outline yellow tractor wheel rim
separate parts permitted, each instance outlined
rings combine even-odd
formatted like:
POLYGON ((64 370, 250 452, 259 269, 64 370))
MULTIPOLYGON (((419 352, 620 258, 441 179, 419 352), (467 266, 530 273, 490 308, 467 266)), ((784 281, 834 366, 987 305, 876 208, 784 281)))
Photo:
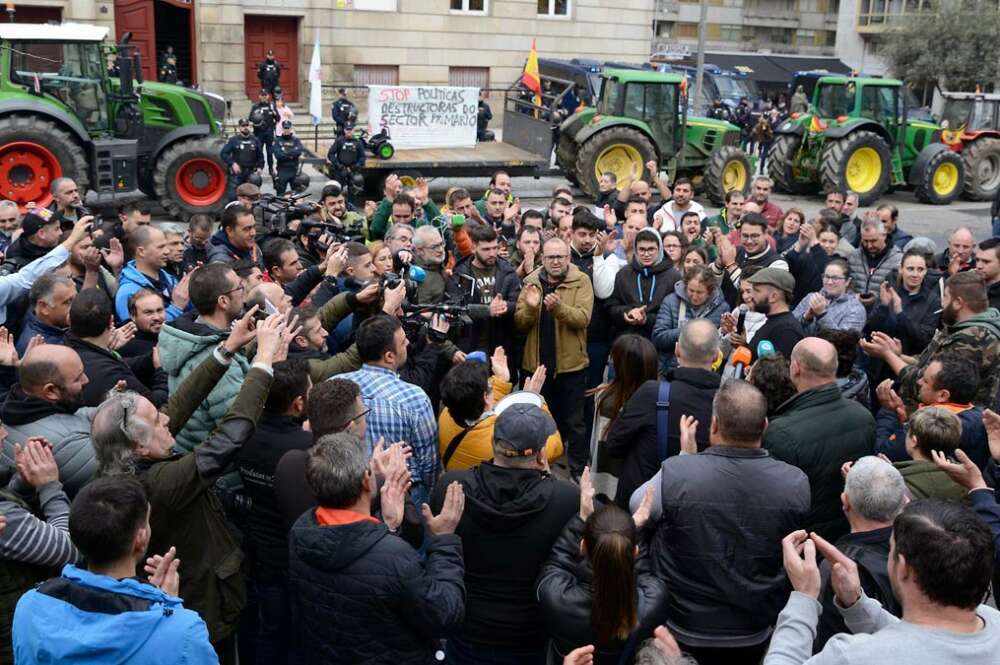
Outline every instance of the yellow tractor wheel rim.
POLYGON ((875 188, 881 178, 883 166, 882 161, 877 151, 870 147, 861 147, 852 153, 847 162, 845 172, 848 189, 860 193, 866 193, 875 188))
POLYGON ((722 175, 722 182, 724 191, 727 192, 735 190, 743 191, 746 187, 748 176, 746 168, 742 161, 738 160, 732 160, 725 165, 722 175))
POLYGON ((605 148, 598 156, 595 162, 595 176, 598 182, 604 173, 611 172, 615 174, 619 182, 623 181, 629 176, 632 165, 636 163, 641 178, 644 169, 641 154, 636 148, 627 144, 612 144, 605 148))
POLYGON ((959 184, 959 173, 957 167, 952 163, 946 162, 940 164, 934 172, 932 178, 932 186, 934 193, 940 196, 945 196, 951 194, 959 184))

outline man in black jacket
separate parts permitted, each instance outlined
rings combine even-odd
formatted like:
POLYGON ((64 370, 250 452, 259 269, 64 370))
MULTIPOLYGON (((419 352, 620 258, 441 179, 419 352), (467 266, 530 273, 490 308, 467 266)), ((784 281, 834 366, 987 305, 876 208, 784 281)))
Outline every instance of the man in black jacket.
POLYGON ((290 450, 306 450, 313 445, 313 436, 302 428, 311 384, 307 365, 304 360, 292 359, 273 365, 274 380, 255 432, 239 453, 237 464, 246 494, 251 500, 249 519, 250 541, 255 554, 251 574, 257 594, 259 618, 255 652, 262 663, 299 663, 302 659, 293 636, 294 630, 291 618, 291 601, 288 590, 288 532, 281 513, 275 491, 275 469, 283 454, 290 450))
POLYGON ((765 322, 755 333, 751 347, 752 362, 756 361, 762 351, 767 349, 771 352, 777 351, 789 358, 794 347, 805 335, 798 320, 790 310, 790 303, 795 286, 795 280, 787 270, 771 266, 758 271, 746 279, 753 287, 754 311, 768 316, 765 322))
POLYGON ((166 315, 163 298, 160 294, 149 289, 140 289, 129 300, 128 306, 130 319, 136 326, 135 336, 128 342, 116 350, 120 355, 127 358, 132 358, 151 353, 158 343, 159 333, 166 321, 166 315))
POLYGON ((70 329, 65 338, 65 344, 79 354, 84 371, 91 380, 83 387, 83 406, 99 406, 105 399, 108 392, 120 381, 124 381, 128 390, 134 391, 147 398, 158 408, 166 403, 169 396, 167 374, 159 367, 158 352, 151 351, 141 356, 124 358, 111 348, 111 339, 114 332, 112 306, 109 298, 99 289, 84 289, 74 300, 70 308, 70 329))
POLYGON ((988 298, 990 306, 1000 309, 1000 238, 990 238, 980 243, 976 251, 975 271, 982 277, 986 285, 988 298))
POLYGON ((680 452, 680 423, 682 415, 693 416, 699 423, 696 439, 700 451, 710 446, 709 435, 713 399, 720 384, 720 375, 712 370, 719 348, 719 337, 717 327, 706 319, 694 319, 687 322, 682 329, 674 351, 679 365, 669 371, 665 380, 669 385, 666 432, 660 432, 660 415, 659 396, 664 382, 654 380, 645 382, 632 396, 612 425, 604 444, 609 455, 614 458, 624 458, 614 501, 623 508, 628 508, 629 500, 636 488, 654 476, 664 460, 680 452), (659 443, 666 436, 666 455, 662 456, 659 443))
POLYGON ((675 284, 681 279, 680 272, 674 267, 670 258, 665 255, 662 240, 657 231, 651 228, 644 228, 636 234, 632 262, 617 272, 612 293, 607 302, 607 309, 615 335, 633 333, 649 338, 664 298, 674 291, 675 284))
POLYGON ((745 213, 741 219, 741 225, 739 230, 741 247, 737 249, 721 231, 714 231, 718 257, 711 265, 712 270, 721 280, 721 286, 724 296, 732 309, 740 303, 740 286, 743 270, 749 266, 770 267, 789 270, 788 261, 771 248, 768 242, 768 220, 758 213, 745 213))
POLYGON ((654 477, 633 494, 630 505, 637 509, 648 486, 656 491, 649 522, 656 525, 650 552, 667 587, 670 607, 666 624, 686 653, 693 655, 701 665, 759 662, 787 593, 780 536, 802 527, 809 508, 809 482, 799 469, 774 459, 760 445, 767 423, 766 397, 750 384, 736 379, 723 382, 714 399, 710 431, 711 446, 698 453, 695 435, 698 422, 691 418, 681 419, 681 452, 689 453, 668 458, 654 477))
POLYGON ((535 591, 535 581, 555 542, 567 522, 579 510, 579 494, 576 486, 549 475, 544 451, 547 438, 557 430, 553 419, 536 405, 514 404, 502 411, 496 419, 493 438, 494 458, 469 470, 446 473, 436 485, 430 503, 435 509, 447 504, 445 488, 457 480, 464 488, 466 509, 456 531, 463 542, 467 598, 464 624, 447 645, 447 661, 453 665, 478 665, 488 653, 494 662, 544 665, 547 635, 535 591))
MULTIPOLYGON (((325 436, 310 450, 305 477, 317 496, 319 507, 302 515, 289 534, 289 568, 293 606, 296 611, 302 649, 309 665, 336 663, 433 663, 436 641, 460 624, 465 608, 464 567, 462 542, 454 533, 463 511, 462 488, 456 483, 449 487, 440 513, 434 518, 425 506, 424 513, 429 531, 424 558, 371 515, 371 501, 375 488, 364 440, 347 432, 325 436)), ((382 488, 383 513, 402 514, 408 473, 401 456, 390 481, 382 488)))
MULTIPOLYGON (((514 313, 522 286, 512 265, 497 255, 499 238, 496 231, 488 224, 475 224, 468 231, 473 244, 473 253, 457 263, 446 288, 446 299, 453 304, 486 305, 469 313, 474 323, 464 326, 457 346, 465 353, 483 349, 489 356, 497 346, 502 346, 506 349, 513 349, 514 313)), ((511 366, 512 375, 516 374, 516 367, 511 366)))
MULTIPOLYGON (((888 560, 893 521, 907 503, 906 485, 901 473, 889 463, 874 456, 866 456, 855 462, 845 476, 844 491, 841 495, 843 510, 850 525, 850 532, 836 541, 835 545, 839 551, 856 562, 864 594, 878 601, 888 611, 900 617, 901 610, 889 580, 888 560)), ((818 601, 823 605, 814 643, 814 653, 821 651, 831 636, 850 632, 834 603, 834 591, 830 581, 832 564, 825 559, 820 566, 822 587, 818 601)))

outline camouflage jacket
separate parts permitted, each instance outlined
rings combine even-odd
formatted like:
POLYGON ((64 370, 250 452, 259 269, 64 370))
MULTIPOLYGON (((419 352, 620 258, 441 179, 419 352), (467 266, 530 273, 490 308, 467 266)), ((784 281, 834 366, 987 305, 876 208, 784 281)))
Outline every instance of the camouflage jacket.
POLYGON ((906 404, 908 409, 915 408, 919 401, 917 381, 924 369, 935 357, 948 352, 960 353, 977 360, 980 366, 980 380, 974 401, 976 405, 993 408, 996 402, 998 389, 1000 385, 1000 311, 992 307, 966 320, 940 329, 920 355, 916 363, 904 368, 900 375, 900 396, 906 404))

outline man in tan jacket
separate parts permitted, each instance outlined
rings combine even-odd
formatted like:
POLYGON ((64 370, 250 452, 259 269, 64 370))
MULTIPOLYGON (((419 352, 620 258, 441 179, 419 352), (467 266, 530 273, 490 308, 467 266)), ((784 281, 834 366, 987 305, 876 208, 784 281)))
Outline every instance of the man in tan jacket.
POLYGON ((587 329, 591 317, 594 297, 590 279, 570 262, 570 247, 558 237, 545 242, 542 249, 542 267, 527 277, 517 302, 515 313, 515 325, 527 338, 521 368, 530 375, 540 365, 546 367, 548 376, 542 393, 550 407, 567 449, 570 470, 574 478, 578 477, 587 461, 589 447, 586 438, 583 408, 587 362, 587 329))

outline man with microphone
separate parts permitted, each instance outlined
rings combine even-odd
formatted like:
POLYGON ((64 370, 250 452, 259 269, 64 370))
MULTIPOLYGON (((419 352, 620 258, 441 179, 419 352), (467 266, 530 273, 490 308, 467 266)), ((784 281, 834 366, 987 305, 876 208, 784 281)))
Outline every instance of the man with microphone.
MULTIPOLYGON (((791 311, 789 306, 795 286, 795 279, 787 270, 780 268, 769 267, 759 270, 746 280, 752 285, 754 311, 766 315, 767 319, 754 335, 751 347, 752 363, 761 355, 761 344, 766 341, 772 346, 773 350, 783 354, 785 358, 790 358, 792 350, 799 341, 805 337, 804 333, 799 322, 791 311)), ((763 345, 766 350, 769 345, 763 345)))

